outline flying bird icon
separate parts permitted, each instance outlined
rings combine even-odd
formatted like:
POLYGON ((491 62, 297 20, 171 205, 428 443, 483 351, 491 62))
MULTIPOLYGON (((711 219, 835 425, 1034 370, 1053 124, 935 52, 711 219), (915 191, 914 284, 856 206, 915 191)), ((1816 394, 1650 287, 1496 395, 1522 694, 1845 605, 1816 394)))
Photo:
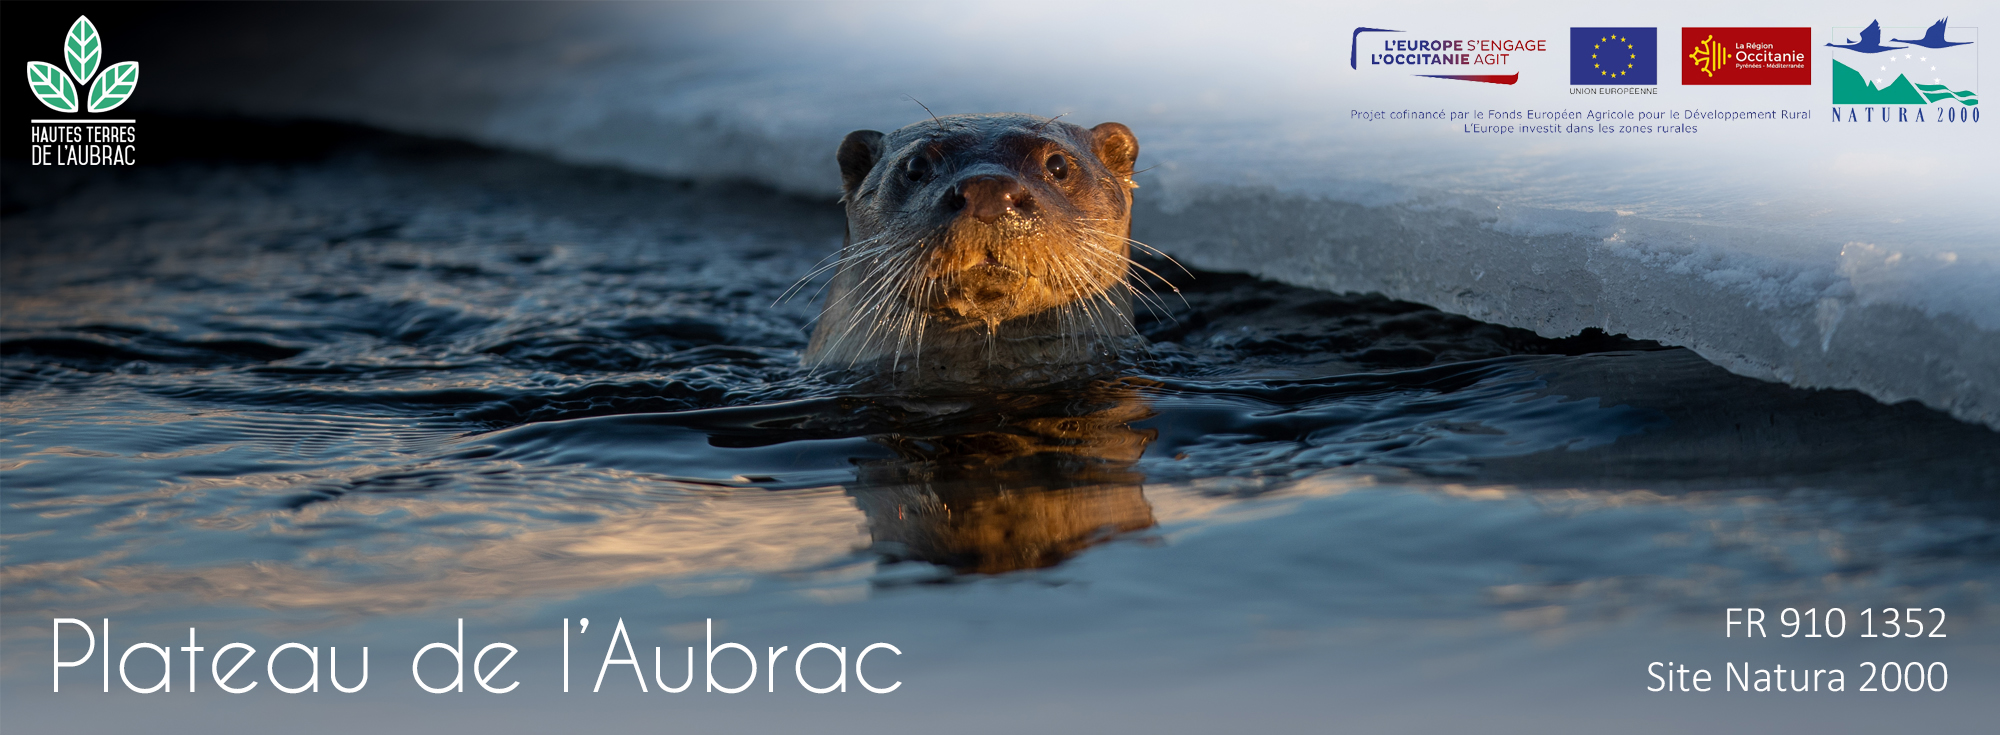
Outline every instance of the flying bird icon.
POLYGON ((1949 42, 1944 39, 1944 35, 1947 25, 1948 17, 1936 22, 1928 28, 1923 38, 1914 40, 1904 39, 1892 39, 1892 41, 1911 44, 1928 48, 1939 49, 1959 45, 1967 45, 1973 42, 1949 42))
MULTIPOLYGON (((1853 50, 1862 53, 1879 53, 1885 51, 1906 48, 1901 46, 1883 46, 1880 42, 1882 32, 1878 21, 1871 21, 1870 25, 1860 33, 1860 39, 1859 43, 1841 44, 1827 43, 1826 46, 1853 50)), ((1938 31, 1941 38, 1942 30, 1938 31)))

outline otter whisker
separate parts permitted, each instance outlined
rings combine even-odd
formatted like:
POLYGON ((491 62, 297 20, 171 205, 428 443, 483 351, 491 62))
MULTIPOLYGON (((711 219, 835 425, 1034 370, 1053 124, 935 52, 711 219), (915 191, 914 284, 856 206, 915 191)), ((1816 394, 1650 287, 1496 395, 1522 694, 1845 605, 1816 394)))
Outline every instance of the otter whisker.
MULTIPOLYGON (((1071 310, 1067 307, 1074 307, 1090 320, 1091 331, 1098 335, 1104 335, 1110 332, 1103 313, 1095 307, 1094 300, 1104 297, 1102 291, 1090 294, 1085 298, 1066 305, 1066 312, 1071 310)), ((1065 263, 1063 271, 1057 274, 1061 280, 1074 283, 1082 281, 1082 267, 1072 263, 1065 263)), ((1107 297, 1106 304, 1110 310, 1115 311, 1115 305, 1110 303, 1107 297)), ((1079 292, 1085 292, 1085 289, 1075 289, 1079 292)))
MULTIPOLYGON (((849 262, 852 258, 843 258, 817 267, 796 281, 779 296, 771 305, 776 306, 787 301, 801 291, 805 285, 818 275, 837 268, 849 262)), ((821 263, 825 263, 825 259, 822 259, 821 263)))
MULTIPOLYGON (((1167 286, 1172 291, 1183 300, 1184 304, 1187 303, 1185 295, 1181 293, 1180 289, 1164 276, 1144 265, 1135 261, 1130 262, 1130 266, 1152 276, 1167 286)), ((1181 265, 1177 262, 1168 257, 1168 260, 1178 266, 1181 265)), ((1188 273, 1192 278, 1192 272, 1188 273)), ((1182 270, 1186 271, 1185 266, 1182 270)), ((1148 288, 1150 291, 1150 284, 1148 288)))
MULTIPOLYGON (((877 334, 882 332, 884 326, 892 321, 897 310, 907 309, 905 305, 898 303, 892 303, 894 299, 882 299, 878 297, 868 311, 856 313, 842 337, 843 347, 847 337, 864 322, 869 324, 869 329, 860 335, 860 347, 866 347, 875 344, 877 334), (883 313, 885 309, 891 310, 887 315, 883 313)), ((883 284, 907 282, 907 278, 901 279, 883 279, 883 284)), ((856 350, 857 355, 865 351, 856 350)))
MULTIPOLYGON (((849 351, 847 347, 848 340, 861 323, 879 314, 885 308, 903 308, 895 299, 885 299, 880 297, 894 284, 900 283, 907 279, 878 278, 886 271, 907 269, 908 261, 913 261, 916 255, 913 251, 890 258, 871 260, 863 277, 874 282, 866 291, 858 294, 858 302, 869 304, 866 310, 848 310, 846 322, 839 333, 829 340, 829 348, 836 354, 849 351)), ((873 338, 873 329, 862 337, 862 346, 866 346, 873 338)), ((850 361, 851 368, 858 359, 861 351, 854 351, 850 361)), ((837 297, 829 302, 828 310, 842 305, 833 302, 841 300, 837 297)), ((857 295, 851 291, 847 295, 857 295)))
MULTIPOLYGON (((1145 243, 1129 237, 1090 228, 1083 228, 1084 230, 1110 238, 1115 238, 1137 247, 1151 254, 1166 260, 1182 270, 1187 275, 1191 278, 1197 277, 1175 258, 1145 243)), ((1134 262, 1135 267, 1140 265, 1134 262)))
POLYGON ((927 114, 931 116, 932 120, 939 128, 943 128, 943 123, 930 108, 912 95, 906 94, 905 97, 923 108, 927 114))
POLYGON ((782 303, 793 296, 809 281, 822 273, 873 255, 894 250, 895 244, 891 242, 871 246, 867 244, 888 237, 886 233, 846 246, 840 251, 821 259, 816 264, 816 268, 798 280, 779 297, 772 305, 782 303))
POLYGON ((1150 254, 1165 260, 1182 270, 1184 274, 1191 278, 1197 278, 1188 268, 1170 255, 1148 244, 1129 237, 1123 237, 1126 242, 1137 247, 1150 254))

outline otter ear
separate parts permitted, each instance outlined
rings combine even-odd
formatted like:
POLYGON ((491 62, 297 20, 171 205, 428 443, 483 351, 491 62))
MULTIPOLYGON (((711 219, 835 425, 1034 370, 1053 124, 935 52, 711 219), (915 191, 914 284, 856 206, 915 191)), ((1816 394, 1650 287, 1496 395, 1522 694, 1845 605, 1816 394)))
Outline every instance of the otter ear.
POLYGON ((1093 150, 1100 160, 1114 173, 1122 177, 1128 177, 1132 175, 1139 148, 1135 137, 1127 126, 1114 122, 1106 122, 1093 127, 1093 150))
POLYGON ((848 134, 838 148, 836 157, 842 174, 844 194, 852 194, 873 168, 882 155, 884 135, 878 131, 868 130, 858 130, 848 134))

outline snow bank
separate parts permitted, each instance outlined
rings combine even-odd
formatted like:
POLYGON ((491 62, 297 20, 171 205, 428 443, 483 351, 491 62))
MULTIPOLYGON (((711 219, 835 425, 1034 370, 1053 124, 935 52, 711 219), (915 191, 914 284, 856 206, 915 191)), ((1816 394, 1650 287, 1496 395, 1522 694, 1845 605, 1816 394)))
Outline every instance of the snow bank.
MULTIPOLYGON (((1855 388, 1887 402, 1912 400, 2000 429, 2000 216, 1989 200, 2000 187, 1994 119, 1975 123, 1848 124, 1830 121, 1830 79, 1817 68, 1813 87, 1692 87, 1679 85, 1679 25, 1814 26, 1816 39, 1834 26, 1865 25, 1882 7, 1853 4, 1694 4, 1636 10, 1614 24, 1660 27, 1659 94, 1611 98, 1573 95, 1568 85, 1567 26, 1607 21, 1589 5, 1551 8, 1528 18, 1474 4, 1417 12, 1396 4, 1250 7, 1004 3, 978 6, 760 4, 684 6, 512 6, 286 9, 289 27, 253 18, 254 40, 219 31, 208 62, 236 84, 161 83, 184 107, 349 120, 682 177, 757 181, 812 196, 837 193, 833 146, 852 128, 891 129, 940 113, 1010 110, 1131 124, 1143 146, 1136 236, 1192 264, 1332 290, 1375 291, 1555 337, 1590 327, 1685 346, 1738 373, 1805 387, 1855 388), (1428 36, 1546 38, 1552 51, 1517 58, 1518 85, 1481 84, 1349 68, 1353 28, 1402 28, 1428 36), (1698 132, 1675 134, 1473 134, 1460 121, 1369 119, 1368 111, 1682 111, 1754 109, 1810 112, 1806 120, 1696 121, 1698 132), (297 56, 306 72, 269 66, 273 54, 297 56)), ((1977 8, 1938 7, 1958 25, 1977 26, 1977 8)), ((1894 16, 1884 26, 1926 25, 1935 18, 1894 16)))

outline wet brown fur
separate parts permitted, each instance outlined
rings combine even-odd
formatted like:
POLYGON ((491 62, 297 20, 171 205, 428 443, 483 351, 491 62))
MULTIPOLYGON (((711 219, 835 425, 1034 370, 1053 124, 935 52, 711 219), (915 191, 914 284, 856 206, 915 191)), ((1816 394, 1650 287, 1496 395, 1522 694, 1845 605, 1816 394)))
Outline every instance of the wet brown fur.
POLYGON ((1129 299, 1139 292, 1129 285, 1131 178, 1138 145, 1126 126, 1109 122, 1090 129, 1030 114, 989 114, 931 118, 887 134, 856 130, 839 147, 848 233, 805 361, 818 368, 873 370, 905 383, 994 385, 1055 380, 1091 364, 1101 364, 1133 339, 1129 299))

